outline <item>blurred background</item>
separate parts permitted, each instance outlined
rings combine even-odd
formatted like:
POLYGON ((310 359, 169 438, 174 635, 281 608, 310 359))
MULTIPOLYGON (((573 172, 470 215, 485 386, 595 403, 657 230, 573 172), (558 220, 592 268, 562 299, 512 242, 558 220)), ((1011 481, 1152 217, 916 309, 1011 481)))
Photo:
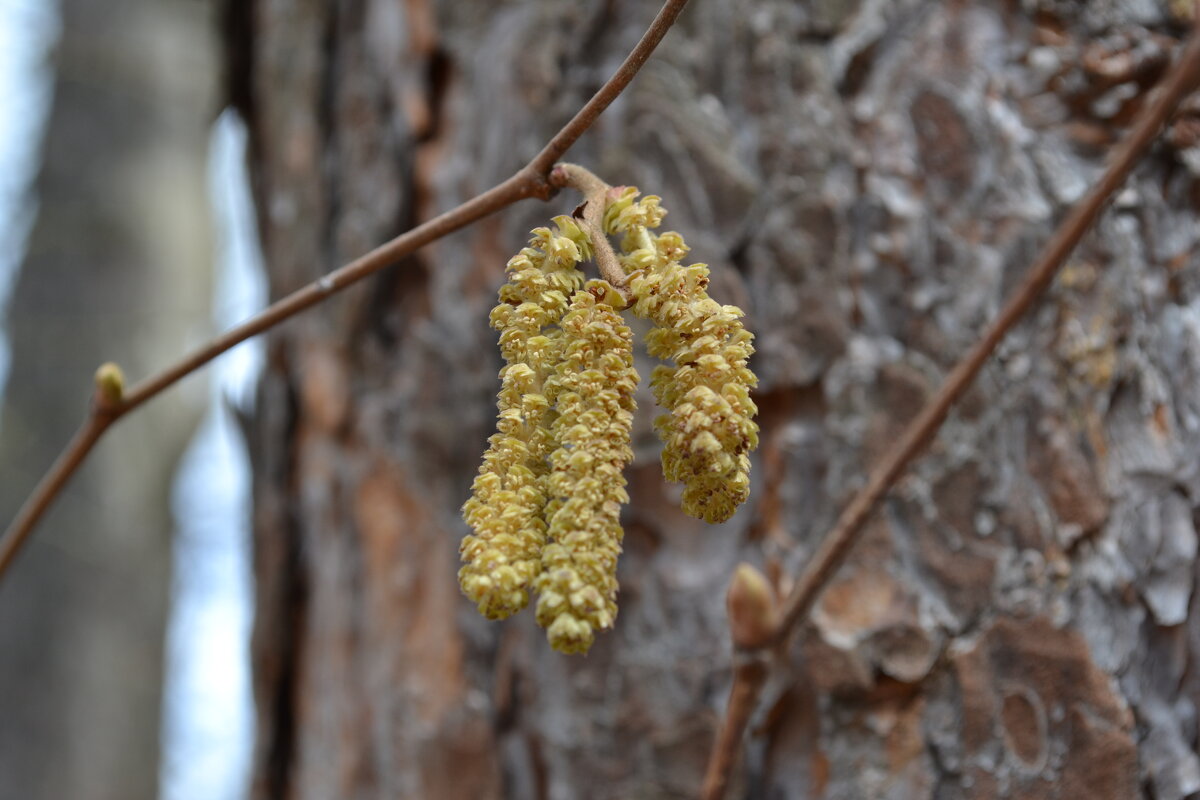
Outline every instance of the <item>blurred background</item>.
MULTIPOLYGON (((255 310, 264 294, 246 174, 246 132, 234 113, 222 113, 217 5, 194 0, 0 0, 0 298, 6 307, 0 377, 5 389, 0 425, 0 508, 7 520, 86 409, 88 373, 102 360, 117 359, 131 377, 141 376, 255 310)), ((0 595, 0 798, 236 798, 245 796, 252 736, 248 646, 252 604, 249 567, 247 460, 234 415, 252 409, 258 347, 251 345, 232 352, 101 445, 32 543, 0 595)))
MULTIPOLYGON (((639 395, 617 624, 583 659, 555 655, 528 613, 490 624, 460 596, 455 578, 461 507, 493 423, 499 358, 487 319, 505 263, 536 225, 575 206, 576 197, 521 204, 446 239, 224 357, 111 430, 0 586, 0 798, 695 798, 730 680, 724 586, 739 559, 759 565, 784 589, 855 488, 1010 292, 1059 218, 1095 178, 1187 31, 1186 2, 1031 0, 694 0, 643 72, 570 154, 608 180, 659 193, 696 259, 710 264, 714 297, 743 307, 755 338, 762 445, 754 460, 752 500, 727 524, 707 527, 678 512, 678 488, 662 482, 649 389, 639 395)), ((1169 127, 1031 317, 1016 329, 925 456, 895 490, 774 670, 730 795, 741 798, 1198 798, 1200 426, 1200 105, 1192 101, 1169 127)), ((96 365, 114 359, 136 380, 263 305, 504 178, 533 154, 610 74, 643 31, 658 3, 537 0, 0 0, 0 375, 0 517, 6 522, 81 419, 96 365)))

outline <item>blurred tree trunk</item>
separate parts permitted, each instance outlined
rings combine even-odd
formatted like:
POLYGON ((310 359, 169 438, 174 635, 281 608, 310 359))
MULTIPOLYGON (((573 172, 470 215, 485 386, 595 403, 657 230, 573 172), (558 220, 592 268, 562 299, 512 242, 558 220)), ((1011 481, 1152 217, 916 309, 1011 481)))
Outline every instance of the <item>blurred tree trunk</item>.
MULTIPOLYGON (((713 295, 745 307, 757 336, 763 446, 755 461, 755 499, 728 524, 712 528, 683 517, 659 472, 648 391, 636 434, 617 626, 583 659, 553 654, 527 612, 501 625, 480 620, 456 588, 459 512, 492 424, 499 358, 486 320, 506 261, 536 224, 575 206, 575 196, 518 206, 449 239, 272 335, 254 436, 258 613, 255 649, 259 728, 255 796, 276 798, 694 798, 730 679, 723 588, 739 558, 796 570, 871 466, 1006 297, 1067 205, 1089 185, 1186 28, 1161 2, 696 1, 636 82, 570 155, 610 180, 660 194, 697 258, 714 266, 713 295)), ((1200 494, 1200 279, 1195 218, 1200 151, 1193 121, 1178 124, 1138 171, 1036 314, 1014 334, 914 473, 903 481, 821 603, 768 692, 771 708, 756 727, 733 796, 777 798, 1182 798, 1200 790, 1195 707, 1199 692, 1195 513, 1200 494)), ((501 179, 525 161, 611 72, 647 24, 657 2, 257 1, 234 14, 236 94, 253 130, 253 168, 272 292, 277 297, 501 179)))
MULTIPOLYGON (((44 164, 37 182, 38 216, 8 314, 13 360, 0 423, 0 516, 6 523, 84 417, 96 366, 116 359, 136 379, 208 334, 210 255, 205 175, 207 132, 214 109, 215 41, 210 3, 193 0, 63 0, 61 39, 56 50, 54 99, 43 146, 44 164)), ((157 794, 163 639, 168 608, 171 519, 169 501, 175 463, 190 437, 206 396, 194 382, 182 392, 156 402, 113 431, 61 498, 0 588, 0 798, 140 798, 157 794)))

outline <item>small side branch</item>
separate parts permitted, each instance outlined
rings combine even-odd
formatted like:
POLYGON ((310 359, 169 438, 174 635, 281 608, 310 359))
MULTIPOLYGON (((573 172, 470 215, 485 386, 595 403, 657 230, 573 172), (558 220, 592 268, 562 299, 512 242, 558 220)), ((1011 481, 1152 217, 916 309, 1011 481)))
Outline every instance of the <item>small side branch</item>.
POLYGON ((584 201, 574 214, 591 239, 594 259, 601 277, 609 283, 619 293, 626 304, 632 299, 627 286, 627 277, 611 245, 603 226, 603 216, 608 203, 612 197, 613 187, 585 168, 574 164, 563 163, 555 166, 549 177, 550 184, 557 187, 572 188, 584 195, 584 201))
MULTIPOLYGON (((1111 196, 1122 185, 1181 102, 1200 82, 1200 12, 1194 29, 1177 62, 1138 121, 1113 153, 1109 166, 1096 185, 1069 211, 1005 307, 954 367, 937 392, 904 431, 859 492, 853 497, 803 570, 783 604, 778 624, 758 649, 783 648, 797 624, 809 614, 813 604, 859 539, 862 529, 884 497, 912 461, 936 435, 951 408, 964 393, 998 345, 1047 288, 1072 251, 1101 214, 1111 196)), ((735 693, 739 691, 737 707, 731 702, 718 741, 732 742, 733 758, 722 747, 714 748, 704 800, 719 800, 735 761, 749 716, 742 704, 756 705, 762 683, 739 678, 735 669, 735 693)))
POLYGON ((37 523, 105 431, 114 422, 239 343, 265 331, 409 255, 417 249, 519 201, 530 198, 549 199, 558 191, 548 178, 557 160, 589 129, 603 110, 626 88, 677 19, 689 0, 667 0, 650 26, 614 74, 531 161, 506 180, 491 189, 401 235, 288 296, 128 390, 118 403, 109 403, 101 414, 94 406, 80 430, 28 498, 0 540, 0 579, 4 575, 37 523))
POLYGON ((107 363, 101 366, 95 374, 95 386, 88 414, 80 428, 20 509, 10 528, 10 532, 0 542, 0 576, 11 565, 36 524, 106 430, 120 416, 124 390, 124 378, 116 364, 107 363))
POLYGON ((735 571, 728 589, 726 599, 731 641, 734 647, 733 683, 725 713, 707 768, 701 794, 702 800, 720 800, 725 794, 728 782, 740 750, 743 733, 756 708, 759 694, 768 676, 768 660, 765 651, 778 624, 777 598, 765 576, 751 565, 742 562, 735 571))

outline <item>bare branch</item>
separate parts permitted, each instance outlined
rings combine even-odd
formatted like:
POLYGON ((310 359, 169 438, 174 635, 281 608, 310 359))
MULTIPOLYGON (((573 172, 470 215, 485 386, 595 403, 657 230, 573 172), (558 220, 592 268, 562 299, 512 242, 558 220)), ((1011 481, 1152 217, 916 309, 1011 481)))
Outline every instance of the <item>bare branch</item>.
POLYGON ((103 385, 97 385, 89 414, 77 432, 23 505, 0 544, 0 577, 6 571, 16 557, 21 547, 31 534, 36 524, 89 453, 94 445, 117 417, 108 403, 103 385))
POLYGON ((530 162, 506 180, 491 189, 397 237, 288 296, 131 388, 120 403, 98 406, 95 402, 80 430, 28 498, 0 541, 0 579, 5 573, 34 527, 106 429, 120 418, 229 349, 324 300, 343 289, 395 263, 421 247, 525 198, 550 199, 557 191, 548 178, 556 161, 569 149, 632 80, 678 17, 689 0, 667 0, 645 33, 614 74, 530 162))
POLYGON ((755 709, 759 693, 768 676, 768 660, 764 649, 768 644, 778 620, 777 598, 766 577, 751 565, 742 562, 731 579, 726 598, 731 640, 735 648, 733 680, 725 715, 708 764, 701 793, 702 800, 719 800, 725 793, 729 777, 736 762, 744 729, 755 709))
POLYGON ((757 705, 758 697, 768 675, 767 657, 761 653, 737 652, 735 656, 733 684, 720 730, 708 763, 701 793, 702 800, 721 800, 725 795, 728 783, 739 754, 744 730, 757 705))
MULTIPOLYGON (((1004 308, 965 355, 958 361, 939 389, 887 453, 861 490, 853 497, 805 567, 783 605, 781 619, 774 633, 760 648, 782 647, 799 621, 809 613, 814 602, 850 552, 874 510, 907 467, 937 433, 953 405, 967 389, 995 348, 1050 284, 1059 269, 1145 153, 1177 106, 1200 82, 1200 10, 1193 31, 1178 61, 1137 123, 1118 146, 1102 178, 1068 213, 1004 308)), ((733 754, 715 748, 706 784, 720 787, 712 794, 705 793, 705 800, 719 800, 734 763, 750 713, 740 706, 745 701, 753 710, 763 683, 740 678, 735 668, 734 692, 739 702, 737 706, 731 701, 719 740, 732 742, 733 754), (752 694, 748 700, 740 692, 752 694)))
POLYGON ((540 178, 544 178, 564 154, 593 123, 596 119, 620 94, 642 67, 683 9, 688 0, 667 0, 647 31, 620 66, 616 72, 554 137, 530 163, 527 169, 540 178))

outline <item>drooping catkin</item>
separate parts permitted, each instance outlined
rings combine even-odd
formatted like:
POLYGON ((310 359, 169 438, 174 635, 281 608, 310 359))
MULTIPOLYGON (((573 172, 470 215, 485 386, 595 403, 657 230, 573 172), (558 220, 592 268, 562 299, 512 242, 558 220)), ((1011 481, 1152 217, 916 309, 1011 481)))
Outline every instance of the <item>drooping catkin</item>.
MULTIPOLYGON (((710 522, 726 521, 749 495, 749 453, 757 444, 756 409, 748 394, 757 381, 746 365, 753 351, 752 337, 741 324, 742 310, 715 302, 707 295, 708 271, 704 264, 681 265, 689 250, 677 232, 655 233, 665 214, 658 197, 605 189, 605 233, 622 235, 620 261, 628 279, 620 293, 604 280, 586 282, 576 265, 592 253, 590 236, 570 217, 555 217, 556 230, 537 228, 530 245, 508 263, 509 278, 491 315, 505 362, 498 400, 499 420, 462 515, 473 531, 462 541, 461 587, 484 615, 495 620, 514 614, 537 592, 536 618, 554 648, 565 653, 587 653, 598 633, 612 627, 617 613, 617 561, 622 544, 621 506, 629 500, 622 469, 633 459, 630 441, 638 377, 633 365, 632 335, 617 309, 627 306, 655 324, 646 341, 650 354, 673 363, 655 369, 651 385, 657 401, 668 412, 655 422, 664 444, 662 462, 667 479, 684 482, 683 511, 710 522)), ((601 273, 612 278, 611 260, 600 259, 601 273)))
POLYGON ((546 628, 550 645, 564 653, 587 652, 598 632, 612 627, 617 611, 617 560, 623 535, 619 520, 621 506, 628 501, 623 470, 632 458, 630 439, 638 376, 633 366, 632 334, 607 299, 617 295, 605 281, 590 281, 586 289, 573 295, 569 312, 561 320, 562 351, 556 376, 557 392, 553 433, 559 447, 550 456, 551 470, 547 482, 549 532, 542 558, 543 571, 537 579, 537 622, 546 628))
POLYGON ((752 419, 758 410, 748 394, 758 381, 746 364, 753 351, 752 336, 741 323, 742 309, 713 301, 706 292, 709 272, 704 264, 683 265, 679 262, 689 250, 677 232, 653 233, 665 214, 657 197, 649 196, 636 201, 637 191, 629 187, 609 205, 604 218, 606 233, 622 235, 622 264, 628 273, 634 313, 652 320, 656 328, 646 337, 649 354, 674 363, 674 367, 658 366, 652 375, 652 389, 659 405, 670 412, 658 418, 655 426, 664 442, 662 462, 666 479, 685 483, 681 505, 687 514, 713 523, 728 520, 749 495, 749 454, 758 444, 758 427, 752 419))
POLYGON ((555 446, 552 431, 554 399, 548 386, 560 360, 561 332, 554 327, 568 310, 568 301, 585 279, 576 265, 590 253, 590 241, 570 217, 556 217, 556 232, 546 228, 535 229, 529 245, 507 263, 508 282, 499 290, 499 303, 490 314, 491 326, 500 332, 500 349, 506 364, 500 373, 503 385, 498 395, 498 424, 473 485, 471 498, 463 505, 463 518, 474 532, 465 537, 459 550, 464 563, 458 574, 461 588, 485 617, 501 620, 527 605, 531 583, 538 573, 546 531, 545 519, 547 458, 555 446))

